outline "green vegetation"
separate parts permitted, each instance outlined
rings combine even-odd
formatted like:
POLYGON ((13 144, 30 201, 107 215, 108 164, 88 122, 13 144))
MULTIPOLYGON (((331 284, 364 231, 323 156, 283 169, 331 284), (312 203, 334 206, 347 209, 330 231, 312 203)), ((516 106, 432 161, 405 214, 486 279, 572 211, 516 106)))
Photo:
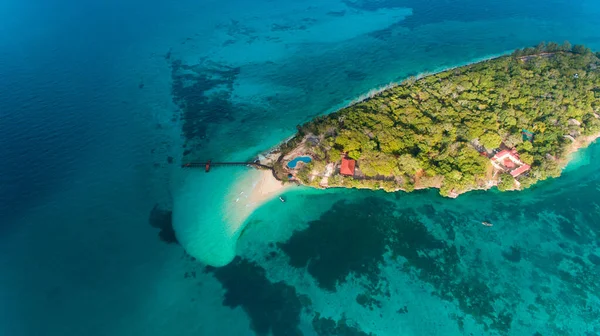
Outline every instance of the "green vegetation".
MULTIPOLYGON (((443 195, 483 187, 492 179, 491 151, 499 147, 516 148, 523 162, 531 165, 530 173, 519 177, 522 187, 527 187, 539 180, 560 175, 568 150, 574 139, 600 133, 600 58, 584 46, 571 46, 568 42, 562 45, 551 43, 516 51, 510 55, 450 70, 418 79, 410 79, 373 97, 298 127, 299 133, 283 151, 288 151, 300 144, 305 135, 317 136, 320 140, 306 149, 313 157, 314 166, 328 162, 338 162, 342 153, 357 160, 358 171, 355 177, 334 176, 328 180, 330 186, 381 188, 388 190, 438 187, 443 195), (534 133, 532 140, 522 134, 523 129, 534 133)), ((514 178, 501 175, 499 189, 513 189, 514 178)), ((300 172, 300 178, 303 182, 309 173, 300 172)))
POLYGON ((513 190, 515 187, 515 179, 509 174, 505 173, 500 176, 497 186, 498 190, 502 191, 513 190))

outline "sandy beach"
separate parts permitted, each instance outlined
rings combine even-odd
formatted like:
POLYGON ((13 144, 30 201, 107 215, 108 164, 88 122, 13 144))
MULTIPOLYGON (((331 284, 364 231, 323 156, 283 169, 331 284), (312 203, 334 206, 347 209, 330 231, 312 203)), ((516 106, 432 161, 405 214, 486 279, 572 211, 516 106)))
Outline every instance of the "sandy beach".
POLYGON ((179 241, 188 253, 204 263, 213 266, 222 266, 228 264, 235 256, 236 242, 245 225, 248 218, 258 207, 281 194, 294 184, 284 184, 274 178, 271 171, 251 169, 247 170, 230 170, 221 168, 219 171, 211 172, 210 180, 205 180, 209 177, 203 172, 195 172, 187 176, 181 188, 174 197, 173 214, 173 224, 179 241), (227 191, 223 198, 213 196, 205 190, 218 190, 222 185, 227 185, 227 191), (233 177, 235 183, 229 183, 233 177))
POLYGON ((250 216, 253 211, 264 203, 283 193, 286 189, 290 188, 293 184, 282 184, 282 182, 275 179, 271 171, 267 170, 254 170, 247 173, 237 182, 232 185, 223 206, 223 211, 225 214, 224 220, 228 225, 229 234, 236 235, 243 227, 244 221, 250 216))

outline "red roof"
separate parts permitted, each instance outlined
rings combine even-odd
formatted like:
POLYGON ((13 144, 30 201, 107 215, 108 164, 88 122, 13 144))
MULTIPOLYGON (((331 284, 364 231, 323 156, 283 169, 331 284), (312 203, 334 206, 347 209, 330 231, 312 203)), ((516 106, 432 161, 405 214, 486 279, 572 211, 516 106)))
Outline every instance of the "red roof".
POLYGON ((506 158, 503 163, 504 166, 508 168, 514 168, 515 166, 514 162, 509 158, 506 158))
POLYGON ((510 174, 514 177, 516 177, 529 170, 530 168, 530 166, 526 164, 524 164, 524 165, 510 172, 510 174))
POLYGON ((340 170, 340 174, 344 175, 353 176, 354 174, 356 162, 355 160, 351 159, 342 158, 342 162, 340 170))
POLYGON ((496 160, 505 155, 510 155, 512 154, 511 151, 507 150, 503 150, 494 155, 493 160, 496 160))
POLYGON ((507 155, 511 156, 516 159, 519 159, 519 156, 517 151, 515 150, 517 149, 513 149, 511 150, 503 150, 494 155, 492 158, 494 161, 499 159, 503 156, 507 155))

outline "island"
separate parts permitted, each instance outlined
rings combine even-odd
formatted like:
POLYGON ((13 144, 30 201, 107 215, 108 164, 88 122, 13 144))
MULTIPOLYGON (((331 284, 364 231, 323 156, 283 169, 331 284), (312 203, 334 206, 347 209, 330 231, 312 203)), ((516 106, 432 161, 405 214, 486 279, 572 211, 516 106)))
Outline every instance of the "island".
POLYGON ((558 177, 574 151, 588 145, 600 136, 600 55, 581 45, 572 46, 566 43, 541 43, 535 47, 520 49, 511 54, 440 72, 407 79, 402 83, 384 89, 363 100, 297 127, 298 133, 270 152, 259 157, 261 163, 271 166, 277 179, 319 188, 340 187, 412 191, 416 189, 438 188, 441 195, 452 197, 471 190, 486 190, 496 186, 500 191, 524 189, 548 177, 558 177))

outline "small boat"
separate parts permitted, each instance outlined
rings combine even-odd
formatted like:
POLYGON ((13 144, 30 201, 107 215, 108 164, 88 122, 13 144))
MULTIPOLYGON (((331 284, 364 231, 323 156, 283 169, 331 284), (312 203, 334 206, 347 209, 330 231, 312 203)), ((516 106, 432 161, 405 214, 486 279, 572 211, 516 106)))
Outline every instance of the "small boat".
POLYGON ((281 202, 285 202, 285 199, 280 196, 279 198, 281 202))
POLYGON ((485 221, 484 222, 483 220, 482 225, 490 227, 494 226, 492 225, 494 224, 485 221))

